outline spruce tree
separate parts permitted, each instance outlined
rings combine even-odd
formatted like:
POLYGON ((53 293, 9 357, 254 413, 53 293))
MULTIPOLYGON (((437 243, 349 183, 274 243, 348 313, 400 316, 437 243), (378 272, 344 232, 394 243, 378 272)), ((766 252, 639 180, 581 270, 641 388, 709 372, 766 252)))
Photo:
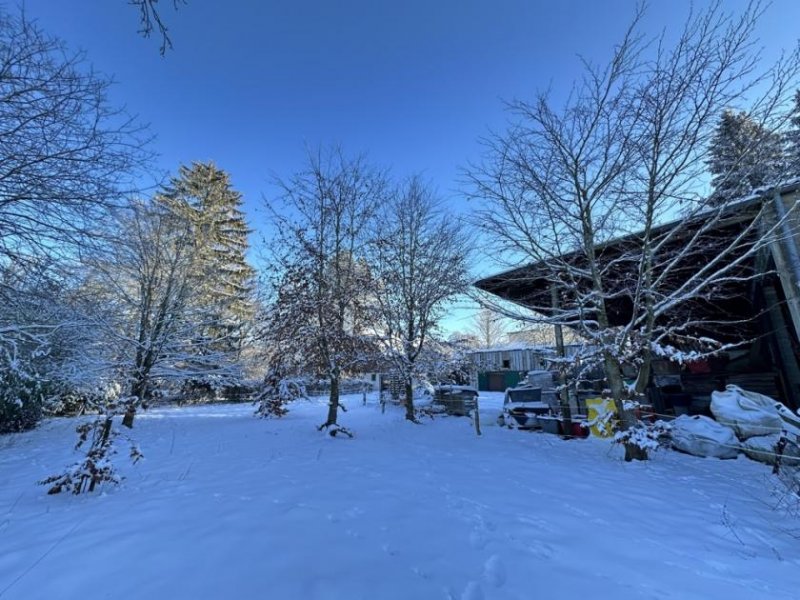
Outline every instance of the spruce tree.
POLYGON ((191 166, 181 166, 177 175, 159 198, 163 204, 189 220, 197 250, 196 264, 198 287, 195 294, 196 302, 198 347, 212 347, 218 352, 222 351, 238 359, 254 309, 252 299, 254 270, 246 261, 249 229, 241 209, 242 201, 241 194, 233 189, 228 174, 211 163, 194 162, 191 166))
POLYGON ((785 136, 786 143, 785 149, 787 164, 787 174, 788 178, 800 177, 800 88, 795 94, 789 120, 789 129, 785 136))
POLYGON ((721 116, 711 143, 708 165, 712 178, 713 193, 710 200, 714 206, 748 196, 754 189, 778 182, 783 170, 783 154, 780 137, 761 126, 746 113, 725 109, 721 116))

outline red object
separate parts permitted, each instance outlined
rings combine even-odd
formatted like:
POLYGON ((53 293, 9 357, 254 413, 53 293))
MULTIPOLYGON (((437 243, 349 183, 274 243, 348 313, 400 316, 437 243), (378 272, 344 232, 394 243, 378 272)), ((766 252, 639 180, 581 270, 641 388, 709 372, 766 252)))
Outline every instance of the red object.
POLYGON ((571 434, 573 437, 586 438, 589 434, 589 430, 579 422, 571 422, 571 434))
POLYGON ((707 374, 711 372, 710 362, 706 359, 701 359, 695 361, 687 362, 687 367, 690 373, 695 374, 707 374))

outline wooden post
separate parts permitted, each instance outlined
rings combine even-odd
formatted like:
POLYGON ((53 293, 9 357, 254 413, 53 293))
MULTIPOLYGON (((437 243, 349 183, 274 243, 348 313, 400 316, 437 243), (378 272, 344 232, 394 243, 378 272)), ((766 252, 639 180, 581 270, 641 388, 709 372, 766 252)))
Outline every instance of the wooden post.
POLYGON ((789 333, 781 310, 777 292, 773 286, 768 285, 763 288, 764 297, 766 301, 770 323, 773 331, 773 336, 779 354, 778 359, 783 374, 785 378, 790 396, 787 400, 797 408, 798 404, 798 394, 800 390, 800 373, 789 333))
MULTIPOLYGON (((769 245, 770 253, 774 261, 788 309, 790 324, 785 324, 792 327, 800 340, 800 294, 797 289, 800 284, 800 251, 798 251, 796 224, 797 216, 787 214, 782 195, 776 190, 773 195, 772 204, 774 219, 772 225, 777 225, 780 232, 778 239, 771 240, 769 245)), ((795 406, 800 405, 800 387, 797 358, 784 325, 784 321, 778 302, 777 292, 769 286, 765 286, 763 291, 778 350, 783 373, 788 381, 791 401, 795 406)))
MULTIPOLYGON (((559 362, 558 377, 559 386, 562 390, 559 394, 559 400, 562 416, 563 430, 566 435, 570 435, 572 427, 571 410, 569 399, 569 395, 568 382, 566 374, 566 367, 564 362, 559 362)), ((562 325, 555 323, 554 330, 557 356, 563 361, 566 356, 562 325)), ((555 314, 560 305, 557 287, 555 284, 551 284, 551 305, 555 314)))
POLYGON ((773 199, 773 207, 780 231, 780 239, 772 241, 770 245, 771 253, 775 262, 778 273, 797 337, 800 339, 800 295, 797 288, 800 284, 800 253, 797 246, 797 234, 794 230, 793 224, 789 219, 781 194, 776 190, 773 199))
POLYGON ((479 405, 477 396, 475 400, 474 417, 474 424, 477 436, 481 436, 480 422, 479 411, 479 405))

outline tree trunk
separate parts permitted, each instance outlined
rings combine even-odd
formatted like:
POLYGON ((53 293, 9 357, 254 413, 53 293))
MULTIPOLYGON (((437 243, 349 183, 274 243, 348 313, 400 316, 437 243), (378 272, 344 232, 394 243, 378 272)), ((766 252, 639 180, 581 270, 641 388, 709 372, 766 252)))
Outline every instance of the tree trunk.
POLYGON ((123 417, 122 425, 129 428, 133 427, 137 403, 143 402, 147 387, 147 381, 146 377, 139 374, 138 373, 131 385, 130 398, 123 417))
MULTIPOLYGON (((100 438, 93 444, 91 449, 103 449, 108 443, 111 431, 113 416, 107 415, 103 423, 100 438)), ((88 491, 90 492, 94 491, 97 481, 93 476, 90 480, 88 491)), ((105 457, 105 450, 100 450, 102 456, 105 457)))
POLYGON ((413 397, 413 382, 411 378, 407 376, 405 383, 405 397, 406 415, 406 419, 416 423, 417 421, 415 414, 415 411, 413 397))
POLYGON ((648 349, 643 350, 642 362, 636 382, 636 392, 639 394, 643 394, 646 390, 650 380, 652 360, 652 351, 648 349))
MULTIPOLYGON (((621 426, 623 430, 627 430, 635 426, 636 420, 633 411, 626 410, 624 404, 625 397, 624 384, 621 373, 621 367, 619 361, 614 356, 609 353, 605 353, 604 359, 606 375, 608 379, 616 409, 621 421, 621 426)), ((633 460, 647 460, 648 458, 646 450, 630 443, 625 443, 625 461, 629 462, 633 460)))
POLYGON ((632 413, 625 410, 624 403, 624 382, 622 378, 619 360, 609 353, 604 351, 604 369, 609 383, 611 395, 620 418, 623 429, 627 429, 635 424, 632 413))
POLYGON ((136 410, 134 404, 130 403, 127 408, 123 416, 122 425, 131 429, 133 426, 136 410))
MULTIPOLYGON (((651 345, 655 323, 655 318, 652 293, 648 290, 645 298, 647 315, 643 335, 644 343, 642 349, 642 364, 639 371, 635 385, 635 390, 638 395, 644 394, 649 384, 652 370, 653 353, 651 345)), ((649 282, 650 278, 648 276, 647 285, 651 285, 649 282)))
MULTIPOLYGON (((558 376, 558 381, 560 390, 559 397, 559 401, 562 417, 563 431, 565 435, 571 435, 572 423, 571 409, 569 401, 568 381, 566 371, 566 367, 563 361, 566 354, 565 350, 562 325, 556 323, 554 330, 557 356, 563 360, 559 363, 558 376)), ((560 307, 558 291, 554 283, 551 287, 551 304, 555 313, 560 307)))
POLYGON ((338 370, 331 372, 330 377, 331 388, 330 389, 327 420, 323 427, 329 427, 337 424, 340 390, 340 376, 338 370))
MULTIPOLYGON (((603 358, 605 372, 610 386, 617 413, 620 417, 622 429, 627 430, 635 425, 635 418, 632 412, 626 410, 624 404, 625 393, 620 360, 608 350, 608 346, 613 347, 612 340, 600 339, 604 345, 603 358)), ((610 324, 603 297, 603 290, 602 279, 597 264, 595 254, 595 240, 590 219, 584 219, 584 247, 590 262, 594 290, 601 299, 597 307, 597 321, 600 331, 605 332, 610 331, 610 324)), ((645 460, 647 456, 645 450, 625 443, 625 460, 645 460)))

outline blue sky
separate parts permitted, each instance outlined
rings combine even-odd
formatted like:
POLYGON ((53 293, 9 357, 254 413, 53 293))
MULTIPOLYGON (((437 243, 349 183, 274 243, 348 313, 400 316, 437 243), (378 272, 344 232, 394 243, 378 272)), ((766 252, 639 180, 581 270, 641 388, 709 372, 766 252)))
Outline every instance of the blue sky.
MULTIPOLYGON (((123 0, 25 0, 25 9, 44 29, 63 38, 71 47, 84 49, 97 69, 117 79, 111 98, 151 124, 160 166, 166 172, 193 160, 212 160, 231 174, 235 187, 243 193, 250 224, 257 229, 263 221, 262 201, 276 193, 269 181, 275 175, 286 177, 303 166, 304 145, 339 143, 349 152, 367 152, 372 162, 389 167, 398 178, 422 171, 435 185, 454 213, 470 209, 459 192, 459 169, 480 155, 479 137, 505 123, 503 100, 531 97, 536 90, 551 87, 556 95, 566 92, 580 69, 578 55, 603 61, 631 18, 636 0, 410 0, 387 2, 376 0, 190 0, 175 13, 171 0, 160 1, 175 46, 163 59, 158 53, 158 40, 137 37, 137 12, 123 0)), ((775 0, 761 23, 761 37, 768 57, 797 43, 800 1, 775 0)), ((644 26, 651 34, 680 27, 690 5, 689 0, 652 0, 644 26)), ((744 0, 725 0, 730 10, 745 6, 744 0)), ((480 265, 475 275, 484 275, 488 265, 480 265)))

